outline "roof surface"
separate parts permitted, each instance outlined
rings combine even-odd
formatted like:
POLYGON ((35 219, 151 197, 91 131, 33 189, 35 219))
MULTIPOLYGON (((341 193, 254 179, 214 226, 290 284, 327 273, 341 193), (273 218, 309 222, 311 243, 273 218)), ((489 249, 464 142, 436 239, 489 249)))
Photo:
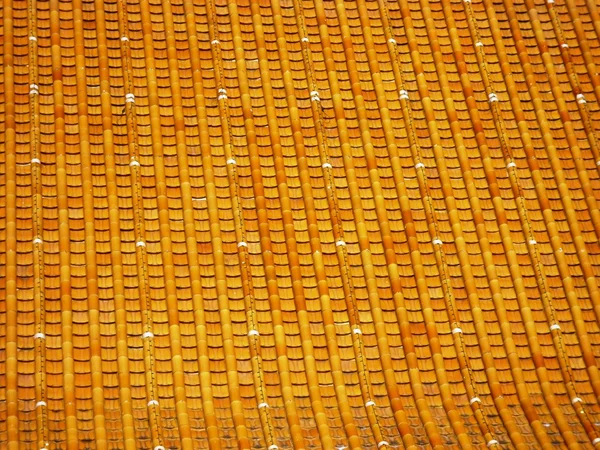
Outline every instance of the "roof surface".
POLYGON ((600 447, 600 286, 600 163, 598 114, 600 95, 600 16, 593 0, 314 0, 3 0, 0 46, 0 449, 221 449, 556 448, 600 447))

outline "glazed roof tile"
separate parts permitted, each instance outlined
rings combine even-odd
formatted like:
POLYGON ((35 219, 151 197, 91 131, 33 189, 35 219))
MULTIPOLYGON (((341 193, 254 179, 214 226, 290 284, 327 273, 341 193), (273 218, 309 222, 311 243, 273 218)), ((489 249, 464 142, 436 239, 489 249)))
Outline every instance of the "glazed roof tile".
POLYGON ((600 96, 600 15, 594 1, 433 0, 4 0, 0 21, 0 447, 11 449, 223 449, 554 448, 584 449, 600 446, 600 287, 600 155, 597 124, 600 96))

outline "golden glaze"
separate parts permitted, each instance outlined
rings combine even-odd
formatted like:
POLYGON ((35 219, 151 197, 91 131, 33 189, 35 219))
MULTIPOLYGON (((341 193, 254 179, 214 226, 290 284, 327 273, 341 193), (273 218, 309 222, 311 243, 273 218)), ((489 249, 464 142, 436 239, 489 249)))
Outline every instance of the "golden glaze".
POLYGON ((0 448, 202 449, 551 448, 600 448, 600 287, 600 156, 597 119, 600 112, 600 13, 592 0, 471 0, 149 0, 3 0, 1 17, 0 130, 0 448))

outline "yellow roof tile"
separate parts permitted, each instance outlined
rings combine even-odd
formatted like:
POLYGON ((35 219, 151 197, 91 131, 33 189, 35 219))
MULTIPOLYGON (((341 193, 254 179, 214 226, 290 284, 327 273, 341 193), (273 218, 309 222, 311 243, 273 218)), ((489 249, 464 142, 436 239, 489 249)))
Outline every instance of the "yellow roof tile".
POLYGON ((0 448, 248 449, 529 448, 592 448, 600 446, 600 287, 600 154, 596 122, 600 97, 600 15, 593 1, 433 0, 184 0, 139 2, 126 0, 3 0, 0 93, 0 448))

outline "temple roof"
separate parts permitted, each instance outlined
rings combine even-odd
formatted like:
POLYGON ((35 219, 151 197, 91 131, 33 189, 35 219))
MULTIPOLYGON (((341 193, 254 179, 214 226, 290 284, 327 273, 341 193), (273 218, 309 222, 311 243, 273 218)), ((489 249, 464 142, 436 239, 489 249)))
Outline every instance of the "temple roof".
POLYGON ((0 34, 0 449, 267 449, 467 449, 592 448, 600 446, 600 146, 600 13, 592 0, 306 0, 3 0, 0 34))

